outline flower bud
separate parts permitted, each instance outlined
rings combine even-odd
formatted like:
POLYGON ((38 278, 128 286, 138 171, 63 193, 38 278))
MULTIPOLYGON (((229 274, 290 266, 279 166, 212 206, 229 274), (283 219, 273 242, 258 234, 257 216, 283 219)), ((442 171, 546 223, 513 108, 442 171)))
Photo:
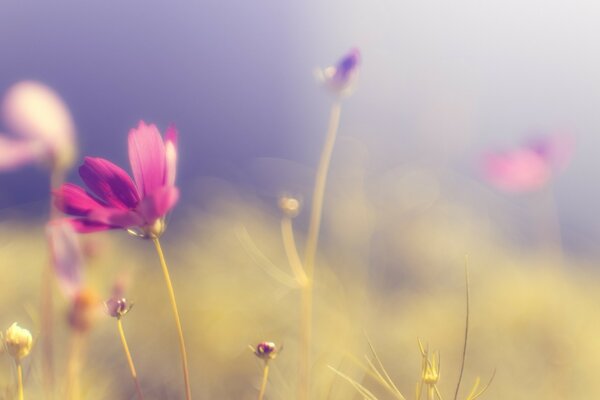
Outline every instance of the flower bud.
POLYGON ((30 353, 32 346, 32 336, 29 330, 19 327, 17 323, 15 322, 6 330, 4 338, 4 343, 6 350, 15 360, 19 360, 25 357, 30 353))
POLYGON ((128 304, 127 299, 123 298, 112 297, 104 303, 107 311, 109 315, 115 318, 119 319, 129 312, 133 306, 133 304, 128 304))
POLYGON ((287 217, 292 218, 296 217, 299 213, 300 209, 300 201, 296 198, 289 196, 285 196, 280 197, 278 203, 280 209, 287 217))
POLYGON ((331 66, 321 70, 317 70, 317 78, 330 90, 335 94, 341 97, 347 96, 352 93, 357 76, 361 57, 360 52, 357 48, 353 48, 345 55, 341 58, 335 66, 331 66))
POLYGON ((256 347, 254 353, 257 357, 266 361, 274 359, 278 354, 279 351, 276 346, 273 342, 260 342, 256 347))

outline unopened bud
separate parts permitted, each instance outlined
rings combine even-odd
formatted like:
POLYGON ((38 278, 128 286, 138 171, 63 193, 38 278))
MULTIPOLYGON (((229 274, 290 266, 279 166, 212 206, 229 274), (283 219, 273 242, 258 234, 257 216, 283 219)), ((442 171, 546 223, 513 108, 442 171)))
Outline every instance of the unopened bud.
POLYGON ((30 353, 32 346, 32 336, 29 330, 19 327, 17 323, 15 322, 6 330, 4 338, 4 343, 6 350, 15 360, 19 360, 25 357, 30 353))
POLYGON ((106 309, 109 315, 118 319, 122 318, 126 314, 130 311, 134 304, 129 304, 125 298, 117 298, 113 297, 105 302, 106 309))
POLYGON ((283 196, 278 200, 279 207, 286 216, 290 218, 293 218, 297 216, 300 210, 300 201, 296 198, 288 196, 283 196))
POLYGON ((257 357, 266 361, 274 359, 278 354, 279 351, 276 346, 273 342, 260 342, 256 347, 254 353, 257 357))

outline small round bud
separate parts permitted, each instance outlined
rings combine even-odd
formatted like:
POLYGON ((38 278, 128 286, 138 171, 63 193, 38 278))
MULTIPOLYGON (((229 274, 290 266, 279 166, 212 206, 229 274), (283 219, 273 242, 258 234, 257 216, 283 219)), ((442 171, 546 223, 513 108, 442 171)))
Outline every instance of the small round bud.
POLYGON ((105 302, 106 309, 109 315, 118 319, 122 318, 126 314, 129 312, 133 305, 134 304, 129 304, 125 298, 119 298, 113 297, 105 302))
POLYGON ((283 196, 279 198, 278 204, 281 210, 287 217, 292 218, 296 217, 299 213, 300 209, 300 201, 294 197, 288 196, 283 196))
POLYGON ((256 347, 254 352, 257 357, 266 361, 274 359, 278 354, 279 351, 276 346, 273 342, 260 342, 256 347))
POLYGON ((17 360, 19 360, 25 357, 30 353, 32 346, 32 336, 29 330, 19 327, 17 323, 15 322, 7 329, 4 338, 4 343, 6 350, 11 356, 17 360))

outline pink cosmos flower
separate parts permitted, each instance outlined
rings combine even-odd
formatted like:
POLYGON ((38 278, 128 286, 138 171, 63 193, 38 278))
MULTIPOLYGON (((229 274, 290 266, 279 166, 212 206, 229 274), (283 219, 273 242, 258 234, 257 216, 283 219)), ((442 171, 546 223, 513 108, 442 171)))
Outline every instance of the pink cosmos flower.
POLYGON ((324 69, 320 69, 316 71, 317 79, 323 83, 327 88, 337 95, 342 96, 346 96, 352 93, 357 76, 361 57, 358 48, 353 48, 339 60, 335 66, 330 66, 324 69))
POLYGON ((492 152, 485 154, 482 159, 482 167, 485 178, 496 187, 504 191, 517 193, 538 190, 547 184, 556 173, 562 171, 571 159, 574 147, 574 142, 571 136, 560 134, 555 134, 537 138, 520 147, 509 151, 499 152, 492 152))
POLYGON ((57 169, 68 169, 74 161, 76 151, 74 123, 68 108, 58 94, 50 88, 40 83, 32 81, 23 81, 15 84, 7 92, 2 103, 2 116, 7 129, 17 137, 0 136, 0 170, 11 170, 30 163, 37 163, 46 164, 57 169))
POLYGON ((148 238, 160 236, 165 228, 164 219, 166 215, 175 205, 180 193, 175 186, 177 149, 177 131, 173 126, 167 130, 164 142, 155 124, 148 125, 141 120, 137 128, 131 130, 128 137, 130 163, 133 173, 134 180, 122 169, 106 159, 90 157, 86 157, 83 164, 79 169, 79 174, 89 189, 88 191, 74 184, 66 184, 54 193, 56 206, 65 213, 74 217, 71 221, 77 231, 83 233, 111 229, 125 229, 135 235, 148 238))

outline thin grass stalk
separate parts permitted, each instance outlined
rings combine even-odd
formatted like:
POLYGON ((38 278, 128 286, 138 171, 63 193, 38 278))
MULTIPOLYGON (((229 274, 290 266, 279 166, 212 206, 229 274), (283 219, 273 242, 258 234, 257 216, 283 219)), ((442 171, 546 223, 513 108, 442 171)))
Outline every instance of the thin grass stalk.
POLYGON ((470 299, 468 265, 468 257, 465 260, 465 276, 466 308, 465 325, 463 347, 461 361, 461 365, 458 379, 454 396, 454 400, 457 400, 460 387, 462 380, 466 359, 467 348, 468 340, 469 324, 470 308, 470 299))
POLYGON ((187 356, 184 338, 174 291, 169 272, 161 246, 158 238, 154 237, 153 239, 160 262, 168 291, 173 314, 175 321, 178 335, 179 347, 181 358, 185 389, 186 396, 186 400, 191 400, 191 391, 189 377, 189 372, 187 356))

